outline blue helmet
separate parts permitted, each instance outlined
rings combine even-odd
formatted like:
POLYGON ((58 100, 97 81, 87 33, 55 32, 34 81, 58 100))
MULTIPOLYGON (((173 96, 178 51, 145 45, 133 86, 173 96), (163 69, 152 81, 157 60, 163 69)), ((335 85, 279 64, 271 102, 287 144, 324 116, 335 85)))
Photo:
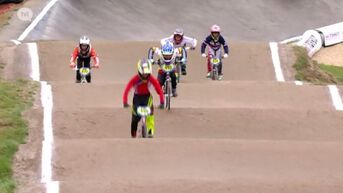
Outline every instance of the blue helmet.
POLYGON ((166 41, 166 43, 165 41, 161 47, 161 53, 164 60, 164 62, 169 63, 174 59, 174 47, 172 43, 168 41, 166 41))

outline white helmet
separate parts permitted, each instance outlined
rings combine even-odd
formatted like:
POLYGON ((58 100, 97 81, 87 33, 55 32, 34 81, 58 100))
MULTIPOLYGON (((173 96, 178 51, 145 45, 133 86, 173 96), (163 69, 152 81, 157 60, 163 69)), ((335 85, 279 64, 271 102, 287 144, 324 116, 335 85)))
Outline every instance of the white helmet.
POLYGON ((174 47, 172 43, 168 41, 166 41, 161 47, 161 52, 163 59, 166 64, 168 64, 172 63, 175 58, 175 51, 174 47))
POLYGON ((86 36, 82 36, 80 39, 79 44, 80 50, 84 52, 88 52, 90 49, 90 39, 86 36))
POLYGON ((184 34, 184 32, 182 28, 178 28, 174 31, 174 35, 178 35, 183 36, 184 34))
POLYGON ((180 44, 182 42, 183 38, 184 32, 182 28, 177 28, 174 32, 173 38, 175 43, 178 44, 180 44))
POLYGON ((86 36, 82 36, 80 39, 79 43, 85 45, 90 45, 90 39, 86 36))
POLYGON ((219 34, 221 30, 220 26, 215 24, 216 25, 212 25, 211 29, 211 33, 214 32, 218 32, 219 34))
POLYGON ((142 59, 138 61, 137 65, 138 71, 138 75, 139 73, 140 78, 144 79, 148 77, 152 72, 152 65, 150 61, 151 60, 144 59, 142 59))

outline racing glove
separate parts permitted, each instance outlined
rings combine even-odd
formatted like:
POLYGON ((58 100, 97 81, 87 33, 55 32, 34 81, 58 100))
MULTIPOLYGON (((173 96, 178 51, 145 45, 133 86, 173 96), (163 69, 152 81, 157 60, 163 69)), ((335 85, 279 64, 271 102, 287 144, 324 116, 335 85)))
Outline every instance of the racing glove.
POLYGON ((99 68, 100 65, 98 64, 94 64, 93 68, 94 67, 95 68, 99 68))
POLYGON ((76 66, 77 65, 73 62, 72 62, 69 64, 70 68, 75 68, 76 66))

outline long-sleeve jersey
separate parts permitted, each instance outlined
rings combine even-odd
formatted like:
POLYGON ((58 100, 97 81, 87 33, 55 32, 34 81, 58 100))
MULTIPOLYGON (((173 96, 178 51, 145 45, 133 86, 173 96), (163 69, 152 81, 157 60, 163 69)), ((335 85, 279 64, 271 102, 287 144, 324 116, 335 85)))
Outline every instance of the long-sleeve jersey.
POLYGON ((201 48, 201 53, 205 53, 205 50, 207 45, 212 49, 216 51, 220 49, 222 45, 224 47, 224 51, 227 55, 229 51, 229 48, 224 38, 220 35, 218 41, 215 41, 211 35, 207 36, 206 38, 203 42, 201 48))
POLYGON ((81 54, 80 49, 79 47, 76 47, 73 52, 70 60, 71 63, 75 63, 75 61, 78 57, 83 58, 93 58, 94 64, 97 65, 99 64, 99 59, 94 48, 90 47, 90 51, 86 54, 85 55, 81 54))
POLYGON ((190 46, 190 47, 195 48, 197 44, 197 40, 194 38, 189 37, 185 36, 184 35, 182 41, 178 44, 177 45, 174 39, 174 35, 171 36, 163 39, 162 39, 160 43, 161 43, 161 45, 165 42, 167 41, 172 42, 175 48, 190 46))
POLYGON ((140 75, 135 75, 129 82, 126 87, 123 96, 123 104, 127 104, 128 100, 128 95, 131 89, 134 88, 134 94, 137 95, 149 95, 150 93, 149 87, 152 85, 158 94, 160 98, 160 102, 163 103, 164 103, 164 97, 162 89, 159 83, 155 77, 151 75, 149 77, 147 80, 140 80, 142 79, 138 76, 140 75))
MULTIPOLYGON (((156 61, 159 60, 163 60, 161 49, 157 47, 151 47, 148 52, 148 59, 156 61)), ((179 49, 174 49, 174 53, 173 55, 174 59, 176 57, 180 57, 184 54, 185 50, 181 48, 179 49)))
MULTIPOLYGON (((157 47, 153 47, 149 49, 148 54, 148 59, 154 61, 154 64, 162 65, 166 63, 165 62, 162 55, 161 50, 157 47)), ((174 54, 170 63, 171 64, 175 64, 176 60, 177 57, 181 57, 184 53, 185 55, 185 50, 181 48, 177 49, 174 49, 174 54)), ((158 71, 159 74, 163 74, 163 72, 161 68, 159 68, 158 71)))

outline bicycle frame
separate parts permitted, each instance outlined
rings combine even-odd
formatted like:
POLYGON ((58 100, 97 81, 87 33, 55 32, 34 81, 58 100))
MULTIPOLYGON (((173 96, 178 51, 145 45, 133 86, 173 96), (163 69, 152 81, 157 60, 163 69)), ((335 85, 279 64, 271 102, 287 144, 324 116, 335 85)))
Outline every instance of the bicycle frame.
POLYGON ((176 61, 176 74, 177 82, 179 83, 181 80, 181 66, 182 64, 181 59, 178 58, 176 61))
POLYGON ((181 83, 181 66, 183 63, 182 58, 186 57, 182 55, 185 54, 187 54, 187 50, 191 49, 189 48, 191 47, 180 47, 178 48, 180 56, 176 57, 175 64, 176 62, 176 76, 178 84, 180 81, 181 83))

